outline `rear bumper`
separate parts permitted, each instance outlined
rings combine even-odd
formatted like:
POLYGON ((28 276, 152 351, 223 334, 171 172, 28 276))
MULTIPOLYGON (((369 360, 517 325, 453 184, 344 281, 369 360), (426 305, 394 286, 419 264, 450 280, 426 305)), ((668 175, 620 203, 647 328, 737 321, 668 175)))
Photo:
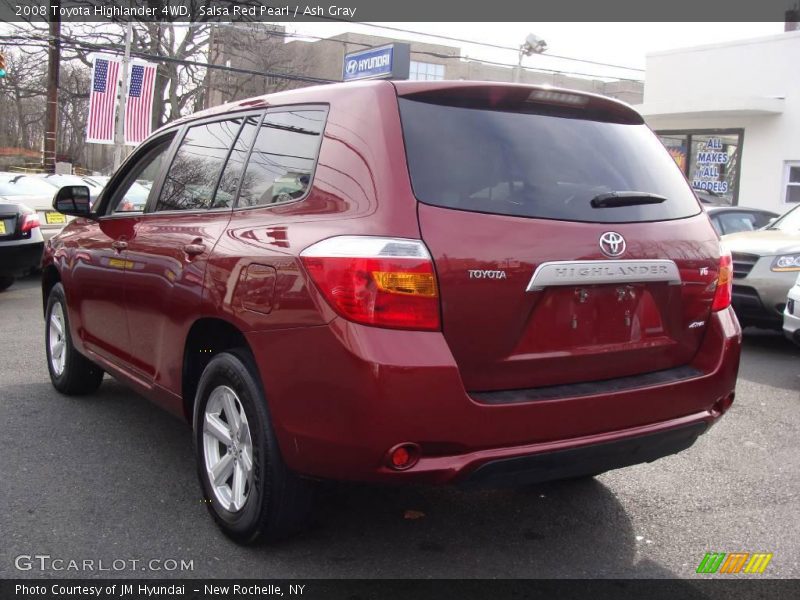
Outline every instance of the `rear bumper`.
POLYGON ((36 240, 23 240, 4 243, 0 243, 0 276, 11 276, 16 277, 25 275, 38 268, 41 264, 44 244, 40 237, 36 240))
POLYGON ((683 451, 693 445, 699 435, 706 431, 711 422, 699 414, 696 419, 689 419, 687 424, 682 424, 648 433, 558 450, 535 452, 522 456, 489 460, 470 473, 461 483, 462 487, 474 488, 516 486, 590 475, 654 460, 683 451))
POLYGON ((441 333, 395 331, 360 326, 337 318, 327 326, 246 334, 262 376, 281 451, 289 467, 308 476, 345 480, 400 482, 452 483, 504 479, 503 472, 527 471, 524 480, 541 481, 648 461, 683 449, 722 415, 734 393, 742 334, 732 309, 712 314, 703 343, 686 377, 612 390, 497 404, 481 403, 467 393, 452 355, 441 333), (421 448, 420 462, 406 471, 395 471, 387 466, 387 450, 401 443, 415 443, 421 448))

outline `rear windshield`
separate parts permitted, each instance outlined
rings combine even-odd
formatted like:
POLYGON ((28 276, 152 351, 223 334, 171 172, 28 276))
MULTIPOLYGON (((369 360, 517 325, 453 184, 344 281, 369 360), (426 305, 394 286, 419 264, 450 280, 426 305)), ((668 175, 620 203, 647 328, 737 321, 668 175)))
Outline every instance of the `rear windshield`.
POLYGON ((424 203, 455 209, 498 214, 574 221, 614 223, 676 219, 698 214, 701 209, 678 167, 653 133, 644 124, 624 124, 555 116, 446 106, 400 98, 399 103, 410 175, 415 196, 424 203), (592 199, 615 192, 634 192, 666 198, 658 203, 592 207, 592 199))

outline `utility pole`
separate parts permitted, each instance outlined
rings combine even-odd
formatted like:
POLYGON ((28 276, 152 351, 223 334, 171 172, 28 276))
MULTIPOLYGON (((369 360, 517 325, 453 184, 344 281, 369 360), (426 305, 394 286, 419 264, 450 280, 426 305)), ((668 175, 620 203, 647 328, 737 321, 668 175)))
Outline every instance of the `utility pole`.
POLYGON ((133 25, 132 20, 129 20, 126 29, 124 57, 122 67, 122 80, 120 88, 118 118, 116 126, 115 143, 114 168, 116 170, 121 165, 123 158, 124 144, 124 123, 127 97, 128 95, 128 83, 130 64, 130 58, 132 38, 132 29, 133 25))
POLYGON ((45 135, 43 153, 43 168, 48 173, 54 173, 56 165, 58 119, 58 92, 61 48, 60 37, 61 30, 60 9, 60 0, 50 0, 48 56, 47 95, 45 135))

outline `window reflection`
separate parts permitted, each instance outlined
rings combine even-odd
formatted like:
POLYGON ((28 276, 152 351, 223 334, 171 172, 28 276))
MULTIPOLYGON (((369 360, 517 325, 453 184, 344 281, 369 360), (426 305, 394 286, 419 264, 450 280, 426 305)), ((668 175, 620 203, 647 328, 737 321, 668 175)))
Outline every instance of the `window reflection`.
POLYGON ((318 150, 326 112, 319 110, 299 110, 267 114, 260 127, 241 185, 238 207, 279 204, 297 199, 304 195, 310 183, 318 150))
POLYGON ((169 170, 156 208, 156 211, 202 209, 231 206, 235 195, 226 189, 221 189, 215 198, 215 190, 223 164, 242 124, 242 118, 189 127, 169 170))

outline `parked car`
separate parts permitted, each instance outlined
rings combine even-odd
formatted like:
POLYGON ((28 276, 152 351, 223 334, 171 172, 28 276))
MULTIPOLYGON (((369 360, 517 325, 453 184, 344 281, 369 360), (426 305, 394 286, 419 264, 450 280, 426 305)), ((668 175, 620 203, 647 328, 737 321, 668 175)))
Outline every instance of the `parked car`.
POLYGON ((705 210, 718 234, 723 235, 745 231, 752 231, 760 229, 768 225, 772 221, 781 215, 767 210, 743 207, 723 206, 704 206, 705 210))
POLYGON ((162 128, 137 148, 108 183, 91 211, 86 188, 63 188, 56 199, 57 209, 77 217, 46 246, 42 284, 45 305, 47 365, 54 388, 65 394, 91 393, 108 373, 192 424, 200 484, 212 517, 238 543, 277 538, 298 528, 309 511, 315 479, 500 486, 590 475, 683 451, 724 414, 733 401, 741 343, 740 327, 730 306, 731 260, 674 161, 633 108, 604 96, 529 86, 465 82, 372 82, 293 90, 211 109, 162 128), (133 181, 154 181, 143 214, 118 211, 133 181), (287 180, 303 183, 303 193, 287 192, 287 180))
POLYGON ((753 326, 781 330, 787 294, 800 270, 800 211, 796 206, 764 229, 727 235, 722 238, 725 245, 732 253, 733 263, 733 305, 742 326, 753 326))
POLYGON ((783 320, 783 330, 786 337, 800 346, 800 272, 794 286, 789 290, 783 320))
POLYGON ((103 186, 94 181, 90 177, 70 174, 40 174, 39 177, 57 189, 69 185, 81 185, 89 187, 90 191, 90 198, 93 203, 99 194, 103 186))
POLYGON ((26 275, 38 268, 41 263, 44 243, 37 212, 26 206, 18 203, 10 202, 0 197, 0 292, 6 289, 14 283, 15 278, 26 275))
POLYGON ((52 208, 53 199, 58 187, 53 183, 48 182, 39 177, 28 175, 8 173, 0 175, 0 197, 11 203, 21 203, 34 209, 39 217, 41 232, 45 239, 49 239, 63 228, 67 221, 66 216, 57 212, 52 208))

